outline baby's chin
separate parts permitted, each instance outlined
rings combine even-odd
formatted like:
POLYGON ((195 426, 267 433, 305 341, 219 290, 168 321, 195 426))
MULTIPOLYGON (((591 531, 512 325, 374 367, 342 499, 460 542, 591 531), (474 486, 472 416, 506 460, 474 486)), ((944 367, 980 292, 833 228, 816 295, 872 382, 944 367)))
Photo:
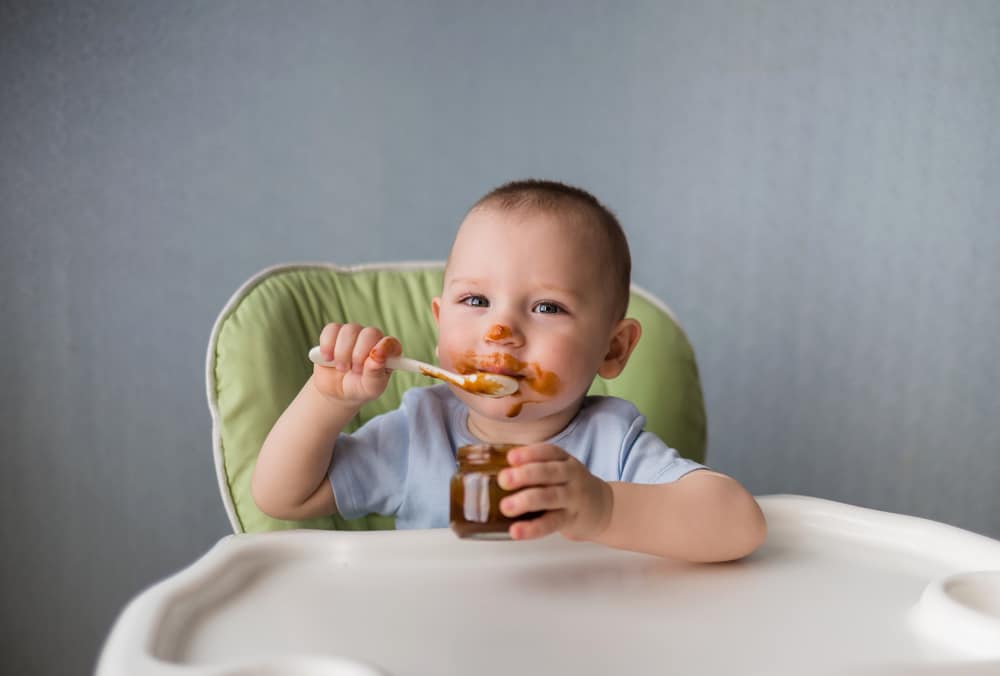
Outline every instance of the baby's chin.
POLYGON ((516 424, 534 422, 552 416, 561 412, 559 404, 550 400, 541 400, 536 398, 526 397, 522 394, 496 398, 477 396, 457 389, 456 394, 467 406, 470 410, 475 411, 478 415, 495 422, 516 424))
POLYGON ((490 397, 478 396, 453 387, 456 394, 469 408, 484 417, 499 421, 512 421, 520 419, 528 419, 522 417, 529 411, 530 405, 523 405, 523 397, 517 395, 501 397, 490 397))

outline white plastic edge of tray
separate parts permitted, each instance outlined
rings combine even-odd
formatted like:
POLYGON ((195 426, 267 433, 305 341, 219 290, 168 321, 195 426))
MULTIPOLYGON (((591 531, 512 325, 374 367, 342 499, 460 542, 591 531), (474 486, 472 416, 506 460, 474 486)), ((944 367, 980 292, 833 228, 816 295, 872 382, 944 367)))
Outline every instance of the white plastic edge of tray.
MULTIPOLYGON (((318 555, 347 562, 397 553, 430 534, 445 544, 454 539, 447 529, 432 531, 356 532, 292 531, 253 535, 225 536, 194 564, 140 593, 122 610, 103 647, 97 670, 97 676, 129 676, 139 673, 149 676, 319 676, 380 676, 378 669, 351 660, 321 656, 293 656, 207 666, 180 665, 157 659, 152 652, 182 630, 183 612, 167 613, 168 609, 196 603, 197 595, 208 588, 218 598, 239 587, 244 577, 253 573, 263 561, 277 563, 318 555)), ((995 606, 1000 596, 1000 541, 938 522, 798 495, 770 495, 757 498, 768 519, 769 531, 791 542, 823 534, 846 537, 969 571, 931 582, 909 617, 914 627, 967 652, 970 658, 1000 660, 1000 617, 995 606), (989 609, 971 607, 950 592, 956 580, 981 586, 976 590, 989 609)), ((572 546, 590 546, 550 538, 532 543, 519 543, 549 556, 573 555, 572 546)), ((472 548, 463 550, 463 557, 496 559, 508 552, 522 556, 526 549, 518 546, 518 551, 472 548)), ((1000 666, 1000 661, 990 662, 987 667, 1000 666)))

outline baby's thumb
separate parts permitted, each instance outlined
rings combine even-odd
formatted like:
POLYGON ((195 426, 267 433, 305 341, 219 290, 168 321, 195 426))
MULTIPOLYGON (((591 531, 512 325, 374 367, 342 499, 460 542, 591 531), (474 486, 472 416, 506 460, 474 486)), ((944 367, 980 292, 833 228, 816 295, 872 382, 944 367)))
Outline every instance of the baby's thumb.
POLYGON ((363 380, 367 386, 376 386, 384 387, 389 377, 389 373, 384 364, 389 357, 402 355, 401 345, 398 340, 390 336, 385 336, 371 350, 368 357, 365 361, 363 371, 363 380))
POLYGON ((365 364, 366 370, 370 362, 374 362, 375 368, 385 369, 385 360, 390 357, 397 357, 402 355, 402 346, 398 339, 391 336, 385 336, 377 342, 370 352, 369 357, 365 364))

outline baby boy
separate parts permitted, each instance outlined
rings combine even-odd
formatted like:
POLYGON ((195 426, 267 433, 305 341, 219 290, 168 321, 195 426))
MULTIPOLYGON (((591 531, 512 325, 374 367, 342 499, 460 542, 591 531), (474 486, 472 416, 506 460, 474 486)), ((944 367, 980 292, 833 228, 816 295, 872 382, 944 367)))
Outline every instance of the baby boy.
POLYGON ((508 397, 486 398, 449 385, 410 389, 398 410, 374 418, 351 436, 341 432, 362 406, 383 394, 390 376, 384 361, 403 352, 399 341, 370 326, 328 324, 319 340, 323 358, 335 366, 315 365, 313 375, 275 424, 261 449, 252 482, 253 497, 263 511, 276 518, 297 519, 339 513, 349 518, 373 512, 394 515, 399 529, 448 526, 448 487, 458 446, 482 441, 518 445, 507 454, 511 467, 500 472, 499 485, 513 492, 501 502, 501 511, 511 517, 542 511, 536 518, 519 520, 509 528, 512 539, 538 538, 556 532, 568 538, 692 561, 724 561, 746 556, 764 540, 767 525, 755 500, 737 481, 682 457, 643 427, 645 420, 631 403, 612 397, 587 397, 594 375, 612 379, 622 372, 641 335, 641 324, 627 316, 631 264, 627 240, 615 216, 589 193, 557 182, 528 180, 506 184, 484 196, 471 208, 458 230, 448 259, 441 296, 431 301, 438 330, 437 356, 442 367, 457 372, 488 371, 516 377, 521 389, 508 397))

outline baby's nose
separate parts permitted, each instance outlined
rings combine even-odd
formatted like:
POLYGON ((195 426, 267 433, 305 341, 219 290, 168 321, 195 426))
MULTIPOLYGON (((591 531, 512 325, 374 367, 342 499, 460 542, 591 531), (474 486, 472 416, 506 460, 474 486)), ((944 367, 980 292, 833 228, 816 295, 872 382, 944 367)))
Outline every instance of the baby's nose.
POLYGON ((494 324, 485 332, 484 339, 488 342, 503 344, 516 344, 519 340, 511 327, 501 324, 494 324))
POLYGON ((510 328, 501 324, 495 324, 489 328, 486 334, 486 338, 489 340, 498 341, 511 337, 512 332, 510 328))

